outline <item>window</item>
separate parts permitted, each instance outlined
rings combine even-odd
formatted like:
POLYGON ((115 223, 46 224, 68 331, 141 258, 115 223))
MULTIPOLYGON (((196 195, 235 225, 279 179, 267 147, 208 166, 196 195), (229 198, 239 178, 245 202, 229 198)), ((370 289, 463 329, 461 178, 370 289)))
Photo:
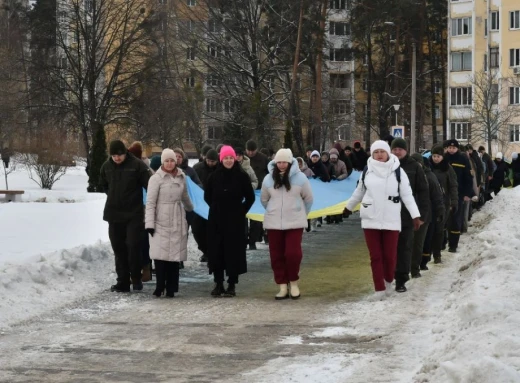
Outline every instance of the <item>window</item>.
POLYGON ((510 142, 520 142, 520 125, 510 125, 510 142))
POLYGON ((367 66, 368 64, 368 55, 364 55, 362 59, 362 64, 363 66, 367 66))
POLYGON ((510 49, 510 67, 513 67, 520 66, 520 49, 510 49))
POLYGON ((350 61, 351 57, 350 53, 347 49, 343 48, 331 48, 329 52, 329 57, 330 61, 350 61))
POLYGON ((351 0, 330 0, 330 4, 329 8, 332 10, 341 10, 350 9, 351 7, 351 0))
POLYGON ((191 47, 187 48, 187 60, 191 60, 191 61, 195 60, 195 48, 191 47))
POLYGON ((362 81, 362 90, 366 92, 367 90, 368 92, 368 80, 367 78, 363 78, 362 81))
POLYGON ((190 6, 196 6, 197 4, 196 0, 187 0, 187 5, 190 6))
POLYGON ((466 140, 468 139, 468 135, 471 127, 471 123, 465 122, 452 122, 450 125, 450 137, 454 138, 458 140, 466 140))
POLYGON ((221 104, 217 99, 208 98, 207 100, 206 98, 206 112, 211 113, 217 113, 222 111, 221 104))
POLYGON ((209 45, 208 48, 208 55, 211 57, 217 58, 221 56, 221 53, 219 47, 213 45, 209 45))
POLYGON ((440 106, 436 105, 434 109, 434 118, 437 120, 441 118, 441 113, 440 106))
POLYGON ((234 113, 238 110, 236 101, 230 99, 226 99, 225 101, 224 99, 224 112, 227 113, 234 113))
POLYGON ((87 12, 92 12, 93 10, 93 0, 85 0, 84 5, 86 13, 87 12))
POLYGON ((439 80, 435 80, 434 83, 434 93, 439 94, 441 93, 441 81, 439 80))
POLYGON ((343 36, 350 35, 350 26, 348 23, 340 22, 330 22, 329 30, 329 34, 332 35, 343 36))
POLYGON ((206 82, 208 86, 219 86, 221 85, 221 81, 216 74, 208 74, 206 78, 206 82))
POLYGON ((349 86, 348 76, 345 74, 330 74, 330 87, 333 88, 348 88, 349 86))
MULTIPOLYGON (((499 62, 500 58, 499 53, 499 49, 500 48, 496 47, 494 48, 490 48, 490 62, 491 68, 498 68, 499 66, 499 62)), ((486 53, 484 56, 484 70, 487 71, 488 67, 488 57, 486 53)))
POLYGON ((510 29, 520 29, 520 11, 513 11, 511 12, 510 13, 510 29))
POLYGON ((459 88, 452 88, 450 89, 451 93, 451 105, 454 106, 464 106, 471 105, 472 101, 472 88, 470 87, 461 87, 459 88))
POLYGON ((470 17, 465 17, 467 18, 462 18, 452 19, 452 32, 451 30, 452 36, 471 35, 472 33, 472 18, 470 17))
POLYGON ((65 23, 67 18, 67 13, 64 11, 60 11, 62 12, 59 12, 58 18, 58 22, 61 23, 65 23))
POLYGON ((499 88, 498 84, 491 84, 490 93, 488 98, 491 103, 491 105, 498 105, 499 97, 499 88))
POLYGON ((159 58, 160 57, 166 57, 166 49, 165 45, 160 45, 158 49, 159 58))
POLYGON ((218 126, 208 126, 207 131, 207 138, 209 139, 218 140, 222 138, 222 127, 218 126))
POLYGON ((451 53, 451 70, 454 71, 460 71, 471 70, 472 68, 472 52, 455 52, 451 53))
POLYGON ((67 66, 68 62, 67 57, 60 57, 59 60, 59 67, 62 69, 67 69, 67 66))
POLYGON ((509 90, 509 104, 512 105, 519 105, 520 103, 520 87, 510 87, 509 90))
POLYGON ((191 88, 195 87, 195 77, 193 76, 191 76, 186 78, 186 86, 190 87, 191 88))
POLYGON ((334 114, 341 114, 343 115, 348 113, 349 111, 349 105, 348 101, 339 101, 334 104, 333 111, 334 114))
MULTIPOLYGON (((491 31, 499 31, 500 23, 499 13, 498 11, 494 11, 492 12, 491 13, 491 31)), ((484 35, 487 36, 488 34, 488 19, 484 19, 484 35)))
POLYGON ((209 19, 211 20, 208 20, 208 31, 211 33, 216 33, 220 32, 220 25, 217 20, 213 19, 209 19))

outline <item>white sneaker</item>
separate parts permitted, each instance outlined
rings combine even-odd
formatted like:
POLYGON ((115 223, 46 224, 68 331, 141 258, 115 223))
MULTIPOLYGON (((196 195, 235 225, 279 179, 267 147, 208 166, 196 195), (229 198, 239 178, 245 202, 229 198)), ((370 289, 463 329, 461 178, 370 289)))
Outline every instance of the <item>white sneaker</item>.
POLYGON ((393 292, 393 287, 392 282, 387 282, 385 279, 385 288, 386 288, 385 292, 387 296, 390 296, 393 292))
POLYGON ((371 295, 366 299, 371 302, 383 301, 386 296, 386 291, 377 291, 372 295, 371 295))
POLYGON ((275 295, 275 299, 277 300, 281 300, 289 298, 288 289, 288 285, 286 284, 279 284, 280 291, 275 295))
POLYGON ((290 282, 290 293, 291 299, 296 299, 300 298, 300 292, 297 281, 293 281, 295 282, 290 282))

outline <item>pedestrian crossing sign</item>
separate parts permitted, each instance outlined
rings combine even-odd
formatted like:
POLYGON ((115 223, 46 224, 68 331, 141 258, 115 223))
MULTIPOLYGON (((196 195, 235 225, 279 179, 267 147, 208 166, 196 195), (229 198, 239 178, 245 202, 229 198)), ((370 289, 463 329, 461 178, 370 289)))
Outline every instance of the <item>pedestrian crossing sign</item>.
POLYGON ((391 133, 394 138, 404 138, 405 136, 404 131, 404 127, 402 126, 392 126, 391 133))

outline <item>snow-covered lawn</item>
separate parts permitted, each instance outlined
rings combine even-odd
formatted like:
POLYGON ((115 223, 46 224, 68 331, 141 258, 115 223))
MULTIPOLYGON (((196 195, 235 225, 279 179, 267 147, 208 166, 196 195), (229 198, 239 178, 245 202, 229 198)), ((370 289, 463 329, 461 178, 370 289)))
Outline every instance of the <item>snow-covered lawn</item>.
MULTIPOLYGON (((323 315, 324 329, 307 334, 294 334, 279 341, 283 344, 296 344, 304 346, 306 340, 331 340, 348 337, 362 337, 364 342, 377 341, 388 347, 386 352, 366 352, 353 355, 328 353, 325 341, 322 355, 277 359, 248 374, 244 380, 272 382, 280 380, 282 376, 291 376, 293 382, 436 382, 441 383, 520 382, 520 219, 520 188, 503 191, 474 216, 469 233, 462 237, 458 254, 443 253, 444 265, 432 265, 421 279, 409 282, 409 291, 404 294, 394 293, 383 301, 371 302, 367 298, 356 302, 339 302, 323 315)), ((10 189, 26 189, 22 203, 0 204, 0 327, 8 326, 106 289, 112 280, 113 258, 107 235, 107 224, 101 220, 105 195, 85 193, 87 177, 82 166, 70 169, 51 191, 40 191, 21 168, 9 176, 10 189), (45 197, 47 202, 33 202, 45 197)))

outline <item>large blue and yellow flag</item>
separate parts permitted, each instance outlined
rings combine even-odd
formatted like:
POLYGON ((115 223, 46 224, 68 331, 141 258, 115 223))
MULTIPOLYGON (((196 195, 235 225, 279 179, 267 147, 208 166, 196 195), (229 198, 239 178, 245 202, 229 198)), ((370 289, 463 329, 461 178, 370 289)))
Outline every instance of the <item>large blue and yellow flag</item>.
MULTIPOLYGON (((308 216, 309 219, 330 215, 341 214, 348 200, 353 193, 357 185, 361 172, 353 172, 347 179, 340 181, 323 182, 318 179, 309 179, 313 193, 314 201, 311 211, 308 216)), ((206 219, 208 218, 209 208, 204 199, 204 191, 187 176, 188 193, 194 206, 194 211, 200 216, 206 219)), ((260 202, 260 190, 255 190, 255 196, 256 198, 254 203, 247 215, 248 218, 257 221, 263 221, 264 214, 265 210, 260 202)))

